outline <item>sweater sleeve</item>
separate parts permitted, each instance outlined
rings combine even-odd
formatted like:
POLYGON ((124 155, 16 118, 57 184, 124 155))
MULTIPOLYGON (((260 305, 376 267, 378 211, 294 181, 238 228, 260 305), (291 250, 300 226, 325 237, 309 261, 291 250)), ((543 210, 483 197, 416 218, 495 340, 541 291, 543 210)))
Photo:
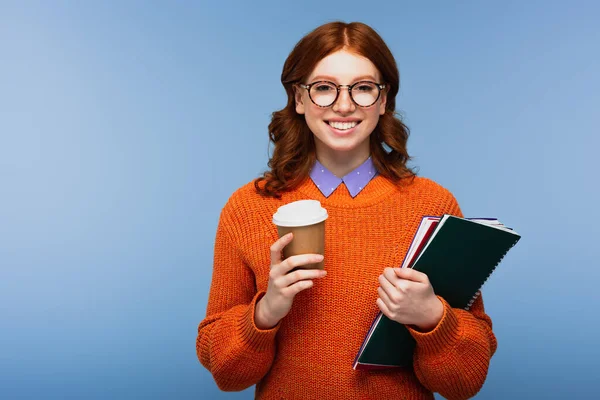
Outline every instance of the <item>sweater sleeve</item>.
POLYGON ((241 256, 226 228, 229 223, 222 212, 217 230, 215 243, 213 273, 208 301, 206 318, 199 324, 196 345, 196 350, 199 361, 211 372, 219 389, 226 391, 239 391, 254 385, 269 371, 275 355, 275 336, 279 326, 266 330, 262 330, 256 327, 254 320, 255 305, 265 292, 257 292, 253 273, 241 256))
MULTIPOLYGON (((457 308, 452 308, 443 298, 438 296, 444 307, 442 319, 432 331, 426 332, 420 332, 412 327, 407 326, 417 343, 414 358, 414 370, 421 383, 430 390, 439 393, 449 400, 466 399, 474 396, 482 387, 486 379, 490 361, 497 348, 497 342, 493 332, 491 319, 485 312, 482 298, 480 294, 474 302, 468 311, 457 308)), ((444 208, 446 213, 462 217, 462 213, 454 197, 450 193, 444 208)))
POLYGON ((471 398, 480 390, 486 380, 490 360, 496 349, 497 343, 493 333, 491 319, 485 314, 482 297, 480 295, 468 311, 451 307, 443 298, 439 297, 444 306, 444 314, 439 324, 431 332, 422 333, 410 327, 407 327, 417 342, 414 358, 414 370, 420 382, 431 391, 439 393, 449 400, 471 398))

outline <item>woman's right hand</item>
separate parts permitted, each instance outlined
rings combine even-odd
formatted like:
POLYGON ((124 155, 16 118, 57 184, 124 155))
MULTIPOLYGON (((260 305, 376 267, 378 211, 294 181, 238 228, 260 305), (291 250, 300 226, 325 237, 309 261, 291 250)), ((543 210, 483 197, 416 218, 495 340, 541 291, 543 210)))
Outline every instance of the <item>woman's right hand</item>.
POLYGON ((289 272, 297 267, 322 261, 323 256, 318 254, 305 254, 292 256, 282 261, 282 252, 284 247, 290 243, 293 238, 293 233, 288 233, 275 242, 270 248, 271 256, 271 262, 268 286, 266 294, 256 303, 255 318, 255 324, 260 329, 270 329, 277 325, 281 319, 289 313, 296 294, 313 286, 313 279, 326 276, 326 271, 318 269, 299 269, 289 272))

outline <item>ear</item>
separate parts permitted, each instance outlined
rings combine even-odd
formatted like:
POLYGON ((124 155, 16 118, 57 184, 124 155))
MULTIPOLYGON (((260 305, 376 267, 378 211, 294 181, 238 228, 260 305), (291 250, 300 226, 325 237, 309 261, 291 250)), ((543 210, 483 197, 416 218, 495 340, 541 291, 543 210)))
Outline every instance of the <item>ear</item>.
POLYGON ((384 115, 386 110, 387 98, 387 87, 381 91, 381 96, 380 107, 379 111, 380 115, 384 115))
POLYGON ((295 96, 296 112, 299 114, 304 114, 305 110, 302 95, 303 91, 302 88, 301 88, 297 86, 295 84, 293 88, 295 96))

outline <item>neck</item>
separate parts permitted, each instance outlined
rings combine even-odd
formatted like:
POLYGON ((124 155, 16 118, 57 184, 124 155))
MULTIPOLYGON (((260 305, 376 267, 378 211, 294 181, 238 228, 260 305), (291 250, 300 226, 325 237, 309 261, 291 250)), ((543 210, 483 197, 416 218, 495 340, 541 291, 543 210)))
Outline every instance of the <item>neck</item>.
POLYGON ((367 140, 366 146, 362 146, 347 152, 334 151, 324 146, 316 145, 316 156, 319 162, 340 179, 361 165, 369 158, 370 154, 369 144, 367 140))

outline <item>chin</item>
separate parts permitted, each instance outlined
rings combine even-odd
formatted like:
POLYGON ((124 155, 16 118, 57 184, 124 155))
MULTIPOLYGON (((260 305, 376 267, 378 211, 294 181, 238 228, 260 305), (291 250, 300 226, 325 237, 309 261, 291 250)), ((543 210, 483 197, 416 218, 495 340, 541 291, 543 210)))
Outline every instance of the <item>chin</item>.
POLYGON ((352 143, 345 144, 329 143, 324 143, 324 145, 328 148, 333 151, 340 152, 350 152, 358 148, 358 144, 352 143))
POLYGON ((335 152, 352 152, 365 145, 365 140, 368 147, 368 137, 362 140, 357 140, 357 138, 339 138, 328 136, 323 137, 326 140, 319 139, 323 147, 335 152))

